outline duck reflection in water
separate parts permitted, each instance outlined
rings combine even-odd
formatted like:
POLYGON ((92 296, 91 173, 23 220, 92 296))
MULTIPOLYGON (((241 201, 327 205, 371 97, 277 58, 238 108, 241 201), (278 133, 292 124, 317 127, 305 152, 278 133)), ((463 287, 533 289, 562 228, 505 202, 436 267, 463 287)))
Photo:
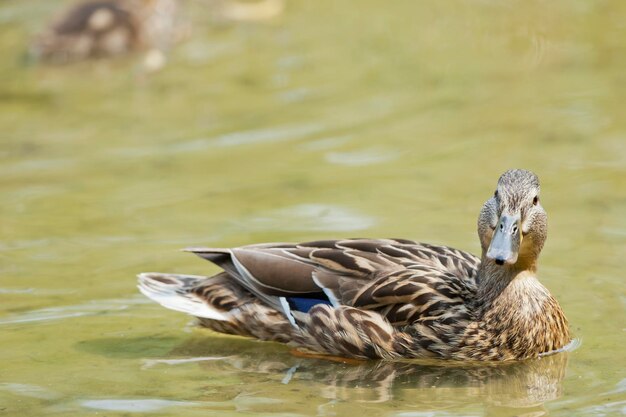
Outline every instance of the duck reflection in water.
MULTIPOLYGON (((404 407, 415 408, 422 411, 435 410, 458 406, 484 405, 488 414, 507 415, 507 411, 515 415, 540 416, 546 414, 543 403, 559 398, 562 393, 562 384, 568 360, 568 352, 562 352, 534 359, 519 362, 497 363, 426 361, 361 361, 355 360, 333 361, 321 358, 311 358, 278 352, 270 346, 260 350, 257 343, 252 346, 235 338, 214 338, 208 347, 205 338, 193 338, 174 349, 168 359, 145 359, 145 367, 188 364, 196 361, 204 371, 221 375, 234 375, 247 382, 246 387, 252 391, 260 373, 276 381, 275 387, 285 386, 285 392, 300 388, 309 391, 314 390, 314 395, 331 401, 368 402, 382 403, 394 400, 401 400, 404 407)), ((267 388, 267 378, 263 378, 263 386, 267 388)), ((233 397, 243 394, 235 391, 233 397)))

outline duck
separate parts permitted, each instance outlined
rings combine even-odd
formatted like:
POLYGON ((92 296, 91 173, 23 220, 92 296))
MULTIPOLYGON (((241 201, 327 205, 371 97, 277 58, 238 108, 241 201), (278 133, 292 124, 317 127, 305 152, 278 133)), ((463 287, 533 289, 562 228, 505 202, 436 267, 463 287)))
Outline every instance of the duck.
POLYGON ((197 317, 199 325, 217 332, 288 344, 300 352, 366 360, 435 359, 465 361, 515 361, 538 357, 563 350, 571 340, 568 322, 559 303, 537 277, 537 261, 547 237, 547 215, 540 201, 540 184, 537 175, 528 170, 512 169, 500 175, 494 194, 483 204, 478 217, 477 228, 481 249, 480 258, 462 250, 404 239, 370 239, 360 238, 292 243, 261 243, 232 248, 193 247, 184 249, 219 266, 223 271, 211 276, 158 273, 138 274, 138 288, 146 296, 167 308, 197 317))
POLYGON ((92 58, 107 58, 119 56, 139 51, 147 51, 146 59, 153 62, 162 61, 164 52, 180 37, 181 29, 175 22, 178 5, 176 0, 86 0, 72 5, 61 13, 35 40, 31 46, 31 56, 41 61, 62 64, 92 58))

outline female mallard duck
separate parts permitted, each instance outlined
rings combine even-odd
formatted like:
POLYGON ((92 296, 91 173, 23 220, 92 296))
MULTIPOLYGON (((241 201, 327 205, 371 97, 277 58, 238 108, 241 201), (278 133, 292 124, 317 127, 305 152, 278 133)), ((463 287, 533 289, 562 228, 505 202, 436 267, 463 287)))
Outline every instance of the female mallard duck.
POLYGON ((467 360, 511 360, 528 358, 563 348, 570 340, 567 321, 558 303, 536 277, 537 260, 547 235, 547 216, 539 201, 539 180, 535 174, 524 170, 509 170, 500 177, 494 196, 484 204, 478 219, 478 229, 482 250, 481 259, 461 250, 398 239, 371 240, 363 239, 317 241, 298 244, 281 243, 252 245, 231 249, 192 248, 188 250, 220 266, 224 271, 212 277, 149 273, 139 274, 139 288, 145 295, 168 308, 188 313, 199 318, 201 324, 215 331, 287 343, 316 352, 355 358, 433 358, 467 360))
POLYGON ((168 48, 178 35, 175 20, 177 0, 87 0, 74 5, 63 14, 43 33, 37 39, 32 48, 34 56, 41 59, 58 63, 63 63, 87 58, 116 56, 139 50, 148 50, 154 57, 157 51, 161 53, 168 48))

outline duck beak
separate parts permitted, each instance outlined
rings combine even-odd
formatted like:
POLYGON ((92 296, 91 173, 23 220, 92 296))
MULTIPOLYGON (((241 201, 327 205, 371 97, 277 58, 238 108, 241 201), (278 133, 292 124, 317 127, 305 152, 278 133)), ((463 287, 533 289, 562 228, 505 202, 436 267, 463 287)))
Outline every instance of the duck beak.
POLYGON ((497 225, 486 255, 487 258, 495 261, 497 265, 510 264, 514 264, 517 262, 519 250, 522 238, 520 230, 521 224, 521 218, 519 214, 515 215, 510 215, 502 214, 497 225))

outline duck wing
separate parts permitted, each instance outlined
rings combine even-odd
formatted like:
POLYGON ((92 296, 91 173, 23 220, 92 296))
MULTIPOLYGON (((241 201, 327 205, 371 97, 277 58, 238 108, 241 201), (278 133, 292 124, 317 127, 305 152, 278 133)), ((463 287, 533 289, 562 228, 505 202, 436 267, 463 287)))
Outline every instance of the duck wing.
POLYGON ((395 325, 403 325, 422 318, 438 317, 457 306, 463 306, 475 291, 475 280, 479 259, 469 253, 446 247, 417 243, 409 240, 391 239, 349 239, 345 240, 325 240, 295 244, 289 243, 275 243, 245 246, 231 249, 191 248, 187 250, 220 266, 241 285, 261 300, 290 317, 293 309, 304 312, 315 304, 322 303, 377 311, 395 325))

